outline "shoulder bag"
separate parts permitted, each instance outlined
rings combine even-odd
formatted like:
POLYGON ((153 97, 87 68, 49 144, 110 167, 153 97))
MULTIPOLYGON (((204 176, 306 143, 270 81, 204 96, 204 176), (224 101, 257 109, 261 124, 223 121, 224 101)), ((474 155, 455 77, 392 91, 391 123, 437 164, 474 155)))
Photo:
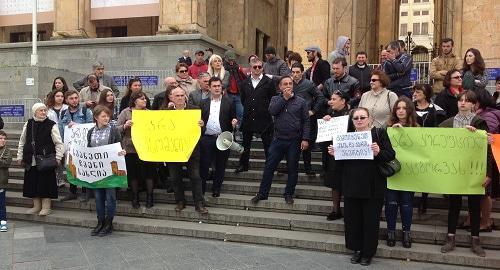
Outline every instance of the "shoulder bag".
MULTIPOLYGON (((379 162, 378 165, 379 170, 382 175, 386 177, 390 177, 394 175, 400 171, 401 169, 401 165, 399 161, 395 158, 396 159, 386 162, 379 162)), ((378 128, 376 128, 376 134, 379 141, 380 143, 380 138, 378 132, 378 128)))
POLYGON ((45 153, 45 149, 43 150, 43 154, 39 155, 36 154, 36 152, 34 136, 35 131, 34 130, 34 123, 33 121, 32 128, 32 142, 33 154, 35 155, 35 159, 36 167, 38 171, 47 171, 54 170, 58 165, 57 161, 55 157, 55 153, 47 154, 45 153))

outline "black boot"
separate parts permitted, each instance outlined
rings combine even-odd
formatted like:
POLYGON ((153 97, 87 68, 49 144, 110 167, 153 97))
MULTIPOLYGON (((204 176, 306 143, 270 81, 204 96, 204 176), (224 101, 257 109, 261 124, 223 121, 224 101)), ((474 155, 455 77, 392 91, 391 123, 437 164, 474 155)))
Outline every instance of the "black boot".
POLYGON ((148 193, 146 197, 146 208, 152 208, 153 206, 153 193, 148 193))
POLYGON ((134 191, 132 201, 132 206, 134 209, 138 209, 140 206, 139 199, 139 195, 136 191, 135 193, 134 191))
POLYGON ((113 218, 106 218, 105 221, 104 225, 102 229, 99 233, 100 238, 101 237, 111 234, 113 232, 113 228, 112 221, 113 223, 113 218))
POLYGON ((99 234, 99 233, 103 228, 105 224, 105 219, 98 219, 98 222, 96 226, 91 232, 91 236, 95 236, 99 234))
POLYGON ((402 244, 404 248, 411 248, 412 241, 410 231, 403 231, 403 239, 402 244))
POLYGON ((392 231, 388 230, 387 233, 387 246, 392 247, 394 247, 396 243, 395 238, 395 231, 392 231))

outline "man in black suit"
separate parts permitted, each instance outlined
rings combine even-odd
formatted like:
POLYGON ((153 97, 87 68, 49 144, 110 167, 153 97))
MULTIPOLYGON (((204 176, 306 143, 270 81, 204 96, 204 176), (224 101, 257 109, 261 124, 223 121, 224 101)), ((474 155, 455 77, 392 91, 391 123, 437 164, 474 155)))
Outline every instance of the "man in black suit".
POLYGON ((240 128, 243 134, 243 143, 244 151, 241 155, 239 162, 239 166, 235 171, 235 173, 243 172, 248 170, 249 162, 251 141, 254 134, 260 135, 264 148, 266 156, 272 139, 273 127, 273 121, 268 109, 270 103, 271 97, 276 95, 276 81, 263 74, 263 65, 262 61, 258 59, 254 59, 251 63, 251 75, 239 85, 240 95, 244 110, 242 122, 240 128))
POLYGON ((206 99, 202 100, 200 105, 202 113, 202 119, 205 125, 202 131, 202 136, 199 143, 200 151, 200 176, 202 180, 202 191, 205 192, 206 186, 206 182, 209 176, 209 167, 215 156, 215 170, 212 191, 212 197, 219 197, 222 184, 225 172, 226 165, 230 152, 229 150, 223 151, 217 149, 216 144, 217 137, 223 132, 228 131, 232 132, 237 123, 235 108, 234 103, 226 96, 222 96, 222 82, 220 78, 216 77, 212 77, 209 82, 211 97, 206 99))

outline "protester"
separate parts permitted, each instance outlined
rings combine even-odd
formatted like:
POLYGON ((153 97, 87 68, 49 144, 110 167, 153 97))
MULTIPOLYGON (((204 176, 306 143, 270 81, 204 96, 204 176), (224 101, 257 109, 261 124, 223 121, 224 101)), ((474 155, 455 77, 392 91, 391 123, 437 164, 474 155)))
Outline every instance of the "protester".
POLYGON ((304 78, 303 77, 304 68, 302 64, 298 63, 294 63, 291 69, 292 73, 293 85, 293 91, 295 95, 302 98, 306 101, 306 105, 308 109, 308 113, 310 120, 310 144, 307 149, 302 151, 303 158, 304 164, 304 170, 307 175, 314 176, 316 172, 312 171, 311 160, 311 150, 314 146, 317 134, 317 127, 316 114, 322 111, 322 107, 325 102, 323 94, 317 89, 314 83, 304 78))
MULTIPOLYGON (((113 78, 104 73, 104 67, 103 63, 99 62, 95 62, 92 66, 92 70, 93 68, 92 74, 98 77, 99 81, 99 84, 107 87, 112 89, 116 97, 119 97, 120 92, 119 91, 113 78)), ((73 83, 73 87, 78 91, 81 91, 81 89, 87 86, 88 86, 88 82, 87 77, 89 76, 86 76, 80 80, 73 83)))
POLYGON ((328 63, 332 63, 334 59, 340 58, 344 58, 347 60, 350 56, 351 39, 349 37, 345 36, 339 36, 336 43, 336 49, 329 54, 328 57, 328 63))
POLYGON ((206 182, 209 177, 209 168, 213 160, 215 164, 214 178, 212 188, 212 197, 219 197, 225 173, 226 165, 229 156, 230 150, 222 151, 217 149, 216 142, 219 135, 223 132, 232 132, 238 122, 236 118, 236 110, 233 102, 226 96, 222 96, 222 83, 220 78, 212 77, 209 81, 210 92, 211 94, 210 98, 205 99, 201 101, 201 105, 202 121, 207 124, 202 128, 202 136, 199 142, 200 156, 199 171, 202 182, 202 192, 205 193, 206 187, 206 182))
MULTIPOLYGON (((341 177, 342 185, 342 190, 344 197, 344 222, 346 247, 355 252, 349 261, 354 264, 359 263, 365 266, 369 265, 377 250, 381 210, 384 202, 384 194, 386 190, 387 178, 380 173, 378 164, 382 162, 387 162, 395 159, 395 154, 386 131, 372 126, 369 110, 363 107, 359 107, 351 112, 351 117, 356 132, 367 131, 371 131, 371 134, 373 142, 371 146, 374 156, 374 160, 344 160, 336 161, 335 172, 335 177, 341 177)), ((335 152, 333 146, 329 146, 328 150, 330 155, 335 156, 335 152)))
POLYGON ((56 77, 53 82, 52 87, 52 91, 58 90, 63 92, 63 94, 68 90, 69 90, 66 80, 62 77, 56 77))
MULTIPOLYGON (((129 108, 131 95, 136 92, 142 92, 142 84, 141 80, 137 77, 130 79, 127 85, 127 88, 124 96, 123 97, 120 102, 120 114, 124 109, 129 108)), ((147 95, 145 93, 144 95, 146 99, 146 108, 149 109, 151 108, 150 101, 147 95)))
POLYGON ((138 91, 131 94, 129 101, 129 107, 125 109, 119 114, 117 122, 117 127, 122 137, 122 145, 126 152, 125 158, 127 170, 127 175, 132 194, 132 207, 137 210, 140 206, 139 199, 139 185, 146 187, 146 208, 150 208, 153 207, 153 198, 154 180, 156 177, 156 168, 155 163, 141 160, 138 155, 132 140, 131 132, 131 128, 133 124, 132 119, 132 110, 147 110, 147 101, 145 93, 138 91))
POLYGON ((206 72, 207 72, 208 66, 205 62, 204 57, 204 51, 202 50, 197 50, 195 53, 195 62, 191 65, 189 66, 188 71, 188 75, 192 78, 198 78, 199 73, 206 72))
MULTIPOLYGON (((343 217, 340 204, 342 193, 342 177, 335 177, 335 170, 336 160, 324 150, 322 158, 323 160, 325 173, 324 182, 326 186, 332 189, 332 196, 333 208, 331 213, 327 217, 328 221, 339 219, 343 217)), ((337 89, 331 96, 331 98, 328 102, 329 108, 326 115, 322 119, 328 121, 335 117, 344 116, 348 115, 350 110, 349 103, 349 95, 337 89)), ((327 144, 325 150, 330 142, 324 142, 327 144)), ((352 127, 352 121, 350 124, 352 127)))
POLYGON ((441 107, 446 113, 446 118, 454 117, 458 112, 457 101, 457 96, 463 91, 462 84, 462 76, 459 70, 455 69, 451 69, 445 76, 443 82, 444 89, 440 93, 436 95, 435 104, 441 107))
POLYGON ((276 94, 276 85, 274 81, 262 73, 263 66, 262 61, 257 58, 251 63, 251 76, 244 81, 240 86, 240 91, 241 99, 244 109, 242 121, 240 126, 243 136, 243 140, 242 144, 244 150, 240 157, 238 168, 234 171, 237 173, 248 171, 249 166, 250 150, 252 138, 255 133, 261 137, 266 157, 267 158, 269 147, 272 139, 273 125, 273 121, 268 109, 271 98, 276 94))
POLYGON ((411 71, 413 63, 411 56, 403 52, 398 41, 391 41, 387 46, 387 59, 384 63, 383 68, 384 74, 385 72, 390 79, 390 83, 387 85, 387 89, 392 91, 399 96, 404 95, 411 99, 411 94, 410 92, 412 85, 410 78, 411 71))
POLYGON ((213 77, 217 77, 221 79, 222 80, 222 84, 223 90, 227 89, 229 87, 230 81, 230 76, 229 72, 226 71, 223 65, 223 61, 221 57, 216 54, 214 54, 210 57, 209 62, 209 66, 207 72, 213 77))
POLYGON ((267 47, 264 51, 266 61, 263 66, 263 70, 265 75, 272 77, 276 77, 277 80, 284 76, 290 76, 291 72, 287 65, 287 63, 279 57, 277 56, 276 49, 273 47, 267 47))
MULTIPOLYGON (((190 181, 191 189, 195 207, 195 210, 201 214, 208 214, 208 211, 205 206, 205 200, 202 193, 202 183, 199 172, 200 162, 200 152, 198 144, 197 144, 187 162, 170 162, 167 164, 170 176, 172 179, 174 185, 174 189, 176 205, 175 210, 179 212, 186 208, 185 189, 184 183, 182 179, 183 177, 182 167, 186 165, 187 171, 187 175, 190 181)), ((186 102, 186 94, 184 90, 179 87, 174 89, 170 93, 168 110, 187 110, 200 109, 197 106, 191 105, 186 102)), ((200 127, 204 127, 204 121, 200 120, 198 123, 200 127)))
MULTIPOLYGON (((65 94, 65 100, 68 105, 68 109, 61 111, 61 120, 58 122, 59 132, 64 142, 64 130, 66 126, 70 128, 77 124, 92 123, 93 121, 92 111, 84 106, 80 106, 79 93, 75 90, 68 90, 65 94)), ((72 200, 77 198, 77 186, 70 183, 69 193, 62 198, 61 197, 61 201, 65 201, 72 200)), ((82 192, 80 200, 82 202, 87 202, 90 197, 90 192, 86 192, 85 188, 82 188, 82 192)))
POLYGON ((190 57, 190 51, 186 49, 187 50, 183 50, 182 55, 177 61, 179 63, 183 63, 187 65, 188 67, 192 65, 192 61, 190 57))
MULTIPOLYGON (((477 102, 477 96, 473 91, 465 90, 458 95, 458 114, 442 122, 439 126, 449 128, 465 128, 472 132, 479 130, 488 130, 487 123, 473 112, 474 107, 477 102)), ((480 207, 481 195, 464 195, 467 196, 468 208, 470 213, 471 231, 471 251, 481 257, 485 257, 485 252, 481 246, 479 237, 480 223, 480 207)), ((448 232, 445 243, 441 248, 441 253, 447 253, 455 249, 455 236, 457 224, 461 209, 463 195, 454 195, 448 195, 449 206, 448 211, 448 232)), ((491 182, 491 154, 488 148, 486 176, 482 186, 485 187, 491 182)), ((452 69, 446 74, 454 73, 452 69)))
MULTIPOLYGON (((414 192, 398 190, 387 189, 385 196, 385 215, 387 223, 387 245, 392 248, 396 243, 396 232, 395 234, 398 209, 401 216, 403 236, 402 245, 406 248, 410 248, 412 243, 411 236, 411 229, 413 210, 413 202, 414 192)), ((396 102, 393 108, 392 113, 387 125, 389 127, 397 128, 408 127, 418 127, 417 121, 417 117, 413 103, 409 98, 402 96, 396 102)))
POLYGON ((359 89, 359 83, 357 79, 349 75, 348 72, 347 63, 345 58, 335 58, 331 63, 332 73, 332 77, 325 81, 323 91, 325 98, 328 99, 336 89, 344 92, 349 95, 350 99, 351 106, 357 105, 358 102, 361 97, 361 93, 359 89))
POLYGON ((370 83, 371 74, 373 70, 372 67, 367 64, 367 55, 365 51, 360 51, 356 53, 356 64, 349 66, 348 74, 358 80, 359 85, 358 87, 361 96, 364 92, 368 92, 371 88, 370 83))
MULTIPOLYGON (((416 110, 417 118, 417 124, 421 127, 437 127, 440 123, 446 119, 446 112, 442 108, 437 105, 432 103, 431 98, 433 95, 433 90, 429 84, 416 84, 413 88, 413 97, 414 105, 416 110)), ((427 209, 427 203, 428 193, 422 193, 421 197, 418 204, 418 213, 421 215, 426 213, 427 209)))
POLYGON ((463 89, 468 90, 472 90, 476 92, 476 93, 480 90, 485 90, 487 84, 489 79, 487 73, 485 69, 485 64, 483 59, 479 50, 474 48, 469 48, 466 52, 464 57, 462 70, 463 74, 463 78, 462 85, 463 89))
POLYGON ((241 102, 241 99, 239 86, 247 77, 244 72, 242 68, 237 64, 236 60, 236 56, 234 52, 228 49, 225 54, 226 61, 224 67, 226 71, 230 74, 229 82, 229 86, 225 92, 235 105, 237 118, 240 123, 243 116, 243 106, 241 102))
POLYGON ((211 48, 207 48, 205 51, 207 57, 206 57, 205 62, 208 66, 209 63, 209 60, 210 58, 213 54, 213 49, 211 48))
MULTIPOLYGON (((64 146, 57 125, 51 120, 47 118, 47 108, 45 104, 41 103, 35 103, 32 108, 33 118, 29 119, 23 127, 18 147, 17 156, 18 164, 24 167, 23 197, 31 198, 33 202, 33 207, 26 212, 29 214, 37 214, 40 216, 45 216, 51 214, 51 199, 55 199, 58 197, 56 175, 55 171, 56 167, 38 170, 35 156, 40 155, 47 158, 54 158, 58 165, 60 164, 64 153, 64 146)), ((65 93, 70 93, 70 90, 65 93)))
POLYGON ((453 49, 454 43, 453 39, 449 38, 445 38, 441 40, 441 54, 437 57, 433 59, 429 67, 429 77, 433 80, 433 84, 432 88, 436 94, 440 92, 444 89, 443 81, 446 74, 449 70, 458 69, 460 66, 459 60, 453 53, 453 49))
POLYGON ((198 82, 197 89, 190 93, 188 99, 188 103, 192 105, 200 107, 201 102, 205 99, 210 98, 211 94, 210 92, 209 81, 211 77, 211 75, 205 72, 206 73, 200 73, 197 82, 198 82))
POLYGON ((168 100, 168 92, 172 89, 178 87, 179 85, 175 78, 171 77, 166 77, 164 80, 163 85, 165 89, 165 91, 163 91, 155 95, 154 98, 153 103, 151 107, 152 110, 159 110, 161 106, 164 102, 166 100, 168 100))
POLYGON ((270 146, 268 155, 266 157, 266 163, 258 194, 250 200, 254 205, 261 200, 267 200, 272 183, 274 172, 285 155, 287 161, 288 177, 285 189, 284 198, 287 204, 293 204, 293 197, 298 178, 298 167, 300 151, 306 150, 309 145, 310 122, 309 121, 309 109, 305 100, 297 95, 293 93, 293 81, 291 77, 284 76, 279 80, 280 95, 272 97, 269 107, 269 112, 275 118, 273 139, 270 146))
MULTIPOLYGON (((102 105, 97 105, 94 109, 94 119, 96 126, 90 129, 87 134, 87 147, 97 147, 121 142, 121 134, 115 126, 110 125, 110 120, 113 112, 107 107, 102 105)), ((113 230, 113 225, 112 225, 116 207, 116 188, 97 188, 93 190, 94 192, 97 216, 98 222, 95 228, 91 232, 91 236, 105 236, 111 234, 113 230)), ((125 150, 121 150, 118 155, 125 155, 125 150)))
POLYGON ((64 103, 64 93, 66 92, 61 89, 55 89, 57 90, 52 90, 47 96, 45 103, 48 109, 47 117, 51 120, 55 122, 56 124, 60 121, 61 117, 61 112, 67 109, 68 105, 64 103))
POLYGON ((321 50, 318 46, 314 45, 306 48, 305 50, 307 54, 307 60, 312 63, 311 67, 306 70, 304 76, 315 84, 320 91, 323 91, 324 82, 331 77, 330 74, 330 65, 328 61, 322 59, 321 50))
POLYGON ((196 81, 192 77, 188 75, 188 68, 187 64, 183 63, 178 63, 175 68, 176 75, 176 79, 180 87, 185 90, 188 94, 195 90, 196 85, 196 81))
POLYGON ((101 93, 106 90, 111 90, 111 88, 104 86, 99 83, 99 79, 96 75, 90 74, 87 78, 87 85, 89 85, 85 87, 80 90, 80 101, 84 103, 86 107, 92 109, 97 105, 99 98, 100 93, 101 93))
POLYGON ((371 90, 363 94, 359 103, 359 107, 367 108, 370 112, 371 117, 373 121, 373 125, 376 127, 382 127, 386 124, 389 119, 391 113, 395 103, 398 97, 394 92, 390 91, 386 88, 390 81, 388 76, 384 72, 377 70, 372 72, 370 86, 371 84, 371 90))
POLYGON ((100 105, 104 106, 110 110, 111 111, 110 122, 112 126, 116 125, 116 122, 118 118, 119 112, 118 107, 116 103, 116 99, 112 90, 108 89, 109 90, 104 90, 100 95, 98 101, 98 105, 100 105))
POLYGON ((287 61, 286 60, 288 68, 291 70, 293 65, 296 63, 302 64, 302 58, 300 54, 292 51, 288 56, 287 61))
POLYGON ((9 173, 9 167, 11 166, 12 158, 10 149, 6 145, 7 139, 7 135, 4 130, 0 130, 0 232, 6 232, 8 229, 7 221, 6 202, 6 193, 8 185, 9 173))

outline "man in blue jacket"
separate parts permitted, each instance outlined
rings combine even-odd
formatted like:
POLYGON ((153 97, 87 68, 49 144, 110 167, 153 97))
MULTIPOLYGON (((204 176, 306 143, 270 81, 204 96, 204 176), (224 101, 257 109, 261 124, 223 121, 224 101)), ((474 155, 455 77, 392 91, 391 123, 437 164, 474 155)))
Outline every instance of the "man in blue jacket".
POLYGON ((288 177, 284 197, 287 204, 292 204, 294 192, 298 177, 298 168, 300 151, 307 149, 309 145, 310 133, 309 106, 304 99, 294 94, 293 89, 293 81, 291 77, 285 76, 279 80, 279 87, 281 95, 272 97, 269 107, 269 112, 275 118, 273 139, 269 148, 262 180, 260 185, 259 192, 251 201, 254 205, 261 200, 267 200, 271 186, 274 173, 283 157, 286 155, 288 171, 288 177))
POLYGON ((392 91, 398 95, 398 97, 404 95, 411 99, 411 90, 412 84, 410 80, 410 76, 412 67, 412 56, 404 52, 400 45, 398 41, 393 41, 388 44, 387 49, 387 59, 384 63, 383 67, 383 71, 390 77, 391 81, 387 88, 387 89, 392 91))

